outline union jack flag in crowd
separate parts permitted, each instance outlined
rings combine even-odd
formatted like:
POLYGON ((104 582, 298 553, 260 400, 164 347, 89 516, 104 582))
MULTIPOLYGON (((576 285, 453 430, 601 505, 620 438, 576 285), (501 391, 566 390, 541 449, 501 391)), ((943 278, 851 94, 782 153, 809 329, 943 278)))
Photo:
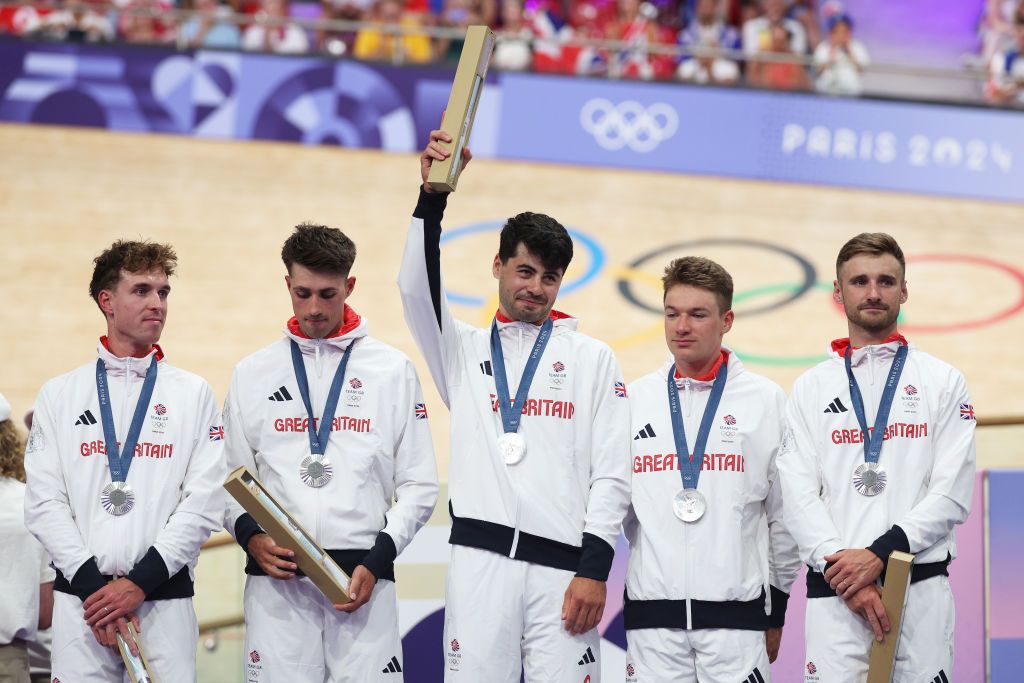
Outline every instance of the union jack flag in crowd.
POLYGON ((627 398, 627 390, 625 385, 622 381, 618 381, 614 383, 614 393, 616 397, 623 398, 627 398))
POLYGON ((416 419, 424 420, 428 418, 427 410, 425 404, 426 403, 417 403, 415 406, 415 415, 416 419))
POLYGON ((965 420, 975 421, 976 417, 974 409, 972 404, 968 404, 960 404, 960 419, 965 420))
POLYGON ((222 425, 218 425, 216 426, 211 426, 209 429, 209 441, 218 441, 224 439, 224 430, 222 425))

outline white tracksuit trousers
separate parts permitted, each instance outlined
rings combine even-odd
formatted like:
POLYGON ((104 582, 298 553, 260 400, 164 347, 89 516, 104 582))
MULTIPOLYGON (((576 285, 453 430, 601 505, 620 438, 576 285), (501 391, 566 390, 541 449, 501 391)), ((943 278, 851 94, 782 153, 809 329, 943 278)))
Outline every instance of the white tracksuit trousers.
POLYGON ((402 683, 404 665, 398 628, 395 583, 378 579, 369 602, 353 613, 339 612, 307 577, 280 580, 265 576, 248 576, 244 596, 246 631, 244 661, 247 683, 402 683))
POLYGON ((691 630, 660 628, 627 630, 627 660, 626 683, 770 683, 770 666, 766 649, 764 631, 729 629, 697 629, 691 630))
POLYGON ((571 572, 512 559, 496 553, 464 546, 453 545, 447 581, 444 639, 445 683, 518 683, 524 670, 526 683, 600 683, 600 635, 596 628, 577 636, 566 630, 561 619, 565 591, 575 575, 571 572))
MULTIPOLYGON (((55 591, 54 596, 52 659, 52 680, 56 683, 101 683, 131 683, 119 652, 99 644, 84 619, 83 603, 78 597, 55 591)), ((145 601, 137 612, 140 622, 140 637, 142 646, 155 678, 159 681, 172 681, 176 683, 195 683, 198 636, 198 626, 191 598, 145 601)))
MULTIPOLYGON (((910 585, 897 652, 893 683, 951 683, 953 662, 954 603, 947 576, 937 576, 910 585)), ((867 680, 868 660, 873 634, 866 622, 851 611, 839 597, 808 599, 806 614, 806 659, 804 673, 805 683, 863 683, 867 680)))

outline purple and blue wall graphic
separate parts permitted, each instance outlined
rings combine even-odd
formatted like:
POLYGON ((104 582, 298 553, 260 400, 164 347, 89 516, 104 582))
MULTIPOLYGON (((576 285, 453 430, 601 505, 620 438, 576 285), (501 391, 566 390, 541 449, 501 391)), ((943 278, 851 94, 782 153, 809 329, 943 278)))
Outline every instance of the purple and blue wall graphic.
MULTIPOLYGON (((491 72, 479 107, 472 144, 477 155, 530 160, 813 183, 1024 202, 1024 117, 1018 112, 956 106, 829 98, 802 94, 491 72)), ((409 152, 422 148, 446 104, 452 73, 440 67, 397 67, 344 60, 211 51, 178 52, 167 49, 126 46, 78 46, 0 40, 0 121, 94 126, 118 130, 170 133, 222 138, 278 140, 409 152)))
POLYGON ((1020 680, 1024 665, 1024 584, 1021 580, 1021 567, 1024 562, 1024 546, 1022 528, 1024 511, 1024 471, 994 471, 989 473, 988 488, 989 529, 988 538, 990 671, 992 683, 1000 683, 1020 680))

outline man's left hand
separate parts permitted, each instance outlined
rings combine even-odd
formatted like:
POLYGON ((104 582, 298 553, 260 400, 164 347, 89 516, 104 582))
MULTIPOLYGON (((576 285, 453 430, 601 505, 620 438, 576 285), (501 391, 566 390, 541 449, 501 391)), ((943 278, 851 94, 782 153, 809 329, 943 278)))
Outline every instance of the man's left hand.
POLYGON ((369 601, 377 580, 375 576, 363 565, 358 565, 352 575, 348 591, 351 601, 344 604, 334 604, 336 610, 349 613, 354 612, 369 601))
POLYGON ((825 578, 831 587, 840 597, 847 598, 853 596, 863 588, 875 582, 881 574, 884 568, 884 564, 880 558, 871 551, 865 548, 843 550, 825 557, 826 563, 835 563, 825 571, 825 578))
POLYGON ((579 635, 588 631, 596 626, 602 617, 606 599, 606 582, 582 577, 574 577, 570 583, 565 593, 561 618, 565 623, 565 629, 575 635, 579 635))
POLYGON ((766 648, 770 663, 775 663, 780 650, 783 627, 769 628, 766 632, 766 648))
POLYGON ((102 628, 116 623, 119 618, 135 613, 145 600, 145 594, 135 583, 126 578, 119 578, 112 581, 88 597, 84 603, 85 612, 84 617, 88 626, 102 628))

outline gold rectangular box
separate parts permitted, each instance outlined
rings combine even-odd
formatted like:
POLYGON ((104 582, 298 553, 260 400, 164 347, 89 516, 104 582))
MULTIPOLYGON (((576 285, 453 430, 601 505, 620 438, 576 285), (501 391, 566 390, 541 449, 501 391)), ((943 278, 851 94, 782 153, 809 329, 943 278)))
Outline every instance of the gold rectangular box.
POLYGON ((134 656, 120 633, 116 635, 119 650, 132 683, 156 683, 133 623, 129 621, 127 626, 131 636, 139 652, 139 656, 134 656))
POLYGON ((887 565, 885 582, 882 589, 881 600, 890 624, 890 631, 884 635, 882 641, 873 640, 869 658, 869 666, 867 683, 892 683, 896 654, 900 636, 904 611, 910 584, 914 555, 894 550, 890 555, 887 565))
POLYGON ((486 26, 470 26, 467 32, 441 128, 453 139, 451 143, 438 142, 442 146, 453 153, 445 161, 433 161, 427 182, 432 190, 443 192, 454 192, 463 166, 462 159, 463 150, 468 144, 477 108, 483 89, 486 74, 495 43, 495 34, 486 26))
POLYGON ((277 545, 288 548, 295 553, 294 561, 302 571, 334 605, 350 602, 348 591, 350 579, 331 557, 319 546, 305 529, 287 513, 278 501, 246 467, 242 466, 230 473, 223 486, 232 496, 258 523, 274 540, 277 545))

